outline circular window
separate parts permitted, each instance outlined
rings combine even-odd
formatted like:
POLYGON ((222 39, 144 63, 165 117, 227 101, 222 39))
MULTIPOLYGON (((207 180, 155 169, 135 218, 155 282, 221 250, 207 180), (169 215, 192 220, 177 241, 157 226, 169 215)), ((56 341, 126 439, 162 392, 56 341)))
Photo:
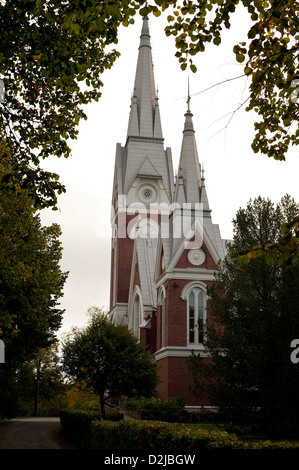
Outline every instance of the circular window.
POLYGON ((152 194, 152 190, 147 188, 147 190, 146 188, 143 192, 143 196, 148 199, 149 198, 151 198, 152 194))
POLYGON ((138 195, 141 202, 146 203, 152 203, 156 200, 157 196, 157 191, 155 187, 149 184, 145 184, 141 186, 138 191, 138 195))
POLYGON ((198 266, 202 264, 205 260, 205 254, 202 250, 198 249, 193 249, 188 252, 188 258, 191 264, 198 266))

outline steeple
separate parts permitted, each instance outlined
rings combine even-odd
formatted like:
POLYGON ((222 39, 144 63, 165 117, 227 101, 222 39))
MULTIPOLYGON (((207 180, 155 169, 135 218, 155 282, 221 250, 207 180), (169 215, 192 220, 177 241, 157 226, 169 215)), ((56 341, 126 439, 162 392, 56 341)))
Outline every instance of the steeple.
POLYGON ((144 16, 142 26, 136 72, 135 77, 134 89, 131 104, 131 109, 127 134, 127 138, 134 137, 146 137, 163 139, 157 93, 156 93, 153 69, 152 53, 149 29, 148 18, 144 16))
POLYGON ((193 115, 190 109, 190 104, 189 81, 188 83, 188 88, 187 111, 185 114, 185 120, 179 165, 177 182, 174 199, 181 204, 185 202, 193 204, 201 202, 201 198, 200 196, 202 183, 201 176, 201 170, 199 162, 194 128, 192 119, 193 115), (184 193, 182 190, 181 184, 183 184, 184 193), (185 200, 181 200, 184 194, 185 200))
POLYGON ((160 116, 158 92, 155 85, 148 17, 144 17, 142 23, 133 91, 131 98, 131 103, 126 142, 124 148, 119 144, 117 150, 114 188, 119 194, 130 195, 126 202, 130 203, 141 197, 136 189, 141 183, 140 178, 148 183, 150 179, 155 179, 157 198, 156 202, 166 201, 171 204, 173 195, 173 173, 171 151, 169 147, 165 149, 160 116))

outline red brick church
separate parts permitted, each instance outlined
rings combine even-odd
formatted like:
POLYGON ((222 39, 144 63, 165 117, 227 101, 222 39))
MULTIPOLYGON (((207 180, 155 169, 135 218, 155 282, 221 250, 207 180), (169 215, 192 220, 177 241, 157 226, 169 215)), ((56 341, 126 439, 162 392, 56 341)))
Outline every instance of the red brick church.
POLYGON ((154 78, 148 19, 144 18, 141 32, 135 80, 131 102, 126 144, 117 144, 112 199, 113 208, 112 225, 110 315, 112 321, 130 328, 143 343, 149 346, 157 365, 161 382, 156 390, 162 399, 179 395, 189 407, 206 404, 198 403, 188 387, 191 381, 186 362, 192 351, 203 351, 204 325, 208 321, 207 288, 213 281, 218 261, 225 256, 225 241, 221 239, 219 227, 212 222, 205 184, 204 173, 199 162, 189 96, 184 121, 179 167, 174 178, 171 148, 165 149, 159 108, 154 78))

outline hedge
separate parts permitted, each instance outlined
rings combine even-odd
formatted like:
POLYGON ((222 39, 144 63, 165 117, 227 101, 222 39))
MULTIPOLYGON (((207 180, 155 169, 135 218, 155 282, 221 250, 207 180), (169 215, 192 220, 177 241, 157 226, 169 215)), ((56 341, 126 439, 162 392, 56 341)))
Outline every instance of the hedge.
POLYGON ((116 424, 111 422, 103 421, 93 423, 93 445, 98 449, 134 449, 159 450, 182 449, 191 450, 208 449, 217 447, 228 448, 232 448, 236 438, 228 433, 219 431, 207 431, 194 426, 183 425, 175 423, 169 423, 151 420, 125 420, 116 424))
POLYGON ((260 441, 243 441, 238 439, 236 435, 227 433, 226 431, 211 431, 205 430, 196 425, 168 423, 157 421, 129 420, 116 423, 104 421, 93 422, 93 446, 97 449, 134 449, 167 451, 172 450, 190 450, 195 451, 213 449, 287 449, 294 448, 299 449, 299 443, 284 441, 272 441, 268 440, 260 441))
POLYGON ((93 412, 89 411, 76 410, 72 409, 73 410, 62 410, 60 413, 61 429, 61 433, 64 438, 71 444, 78 448, 89 448, 91 442, 93 437, 93 431, 92 422, 101 420, 101 413, 97 411, 93 412))
POLYGON ((159 398, 146 398, 143 397, 139 398, 129 398, 124 401, 124 408, 128 411, 132 411, 137 413, 141 419, 150 420, 156 420, 170 422, 181 422, 187 418, 187 414, 185 410, 185 405, 183 400, 179 397, 171 397, 164 401, 159 398))
POLYGON ((194 451, 212 449, 287 449, 294 448, 299 449, 299 444, 286 441, 247 441, 239 440, 236 435, 221 431, 211 431, 205 430, 196 425, 173 423, 168 423, 160 421, 134 420, 124 420, 119 422, 104 420, 100 420, 98 414, 79 412, 68 410, 61 413, 62 434, 64 438, 78 448, 106 450, 157 450, 161 451, 178 450, 190 450, 194 451))

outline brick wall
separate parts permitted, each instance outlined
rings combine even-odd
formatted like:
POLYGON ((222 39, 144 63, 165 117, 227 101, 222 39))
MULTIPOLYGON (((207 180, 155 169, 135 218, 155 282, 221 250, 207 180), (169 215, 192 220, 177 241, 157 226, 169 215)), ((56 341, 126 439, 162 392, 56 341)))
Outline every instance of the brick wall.
POLYGON ((157 369, 160 382, 157 387, 158 394, 163 401, 170 397, 181 397, 187 406, 209 406, 213 405, 210 401, 208 396, 204 395, 197 397, 190 389, 189 385, 193 386, 193 379, 187 365, 187 358, 183 357, 168 357, 157 362, 157 369))

